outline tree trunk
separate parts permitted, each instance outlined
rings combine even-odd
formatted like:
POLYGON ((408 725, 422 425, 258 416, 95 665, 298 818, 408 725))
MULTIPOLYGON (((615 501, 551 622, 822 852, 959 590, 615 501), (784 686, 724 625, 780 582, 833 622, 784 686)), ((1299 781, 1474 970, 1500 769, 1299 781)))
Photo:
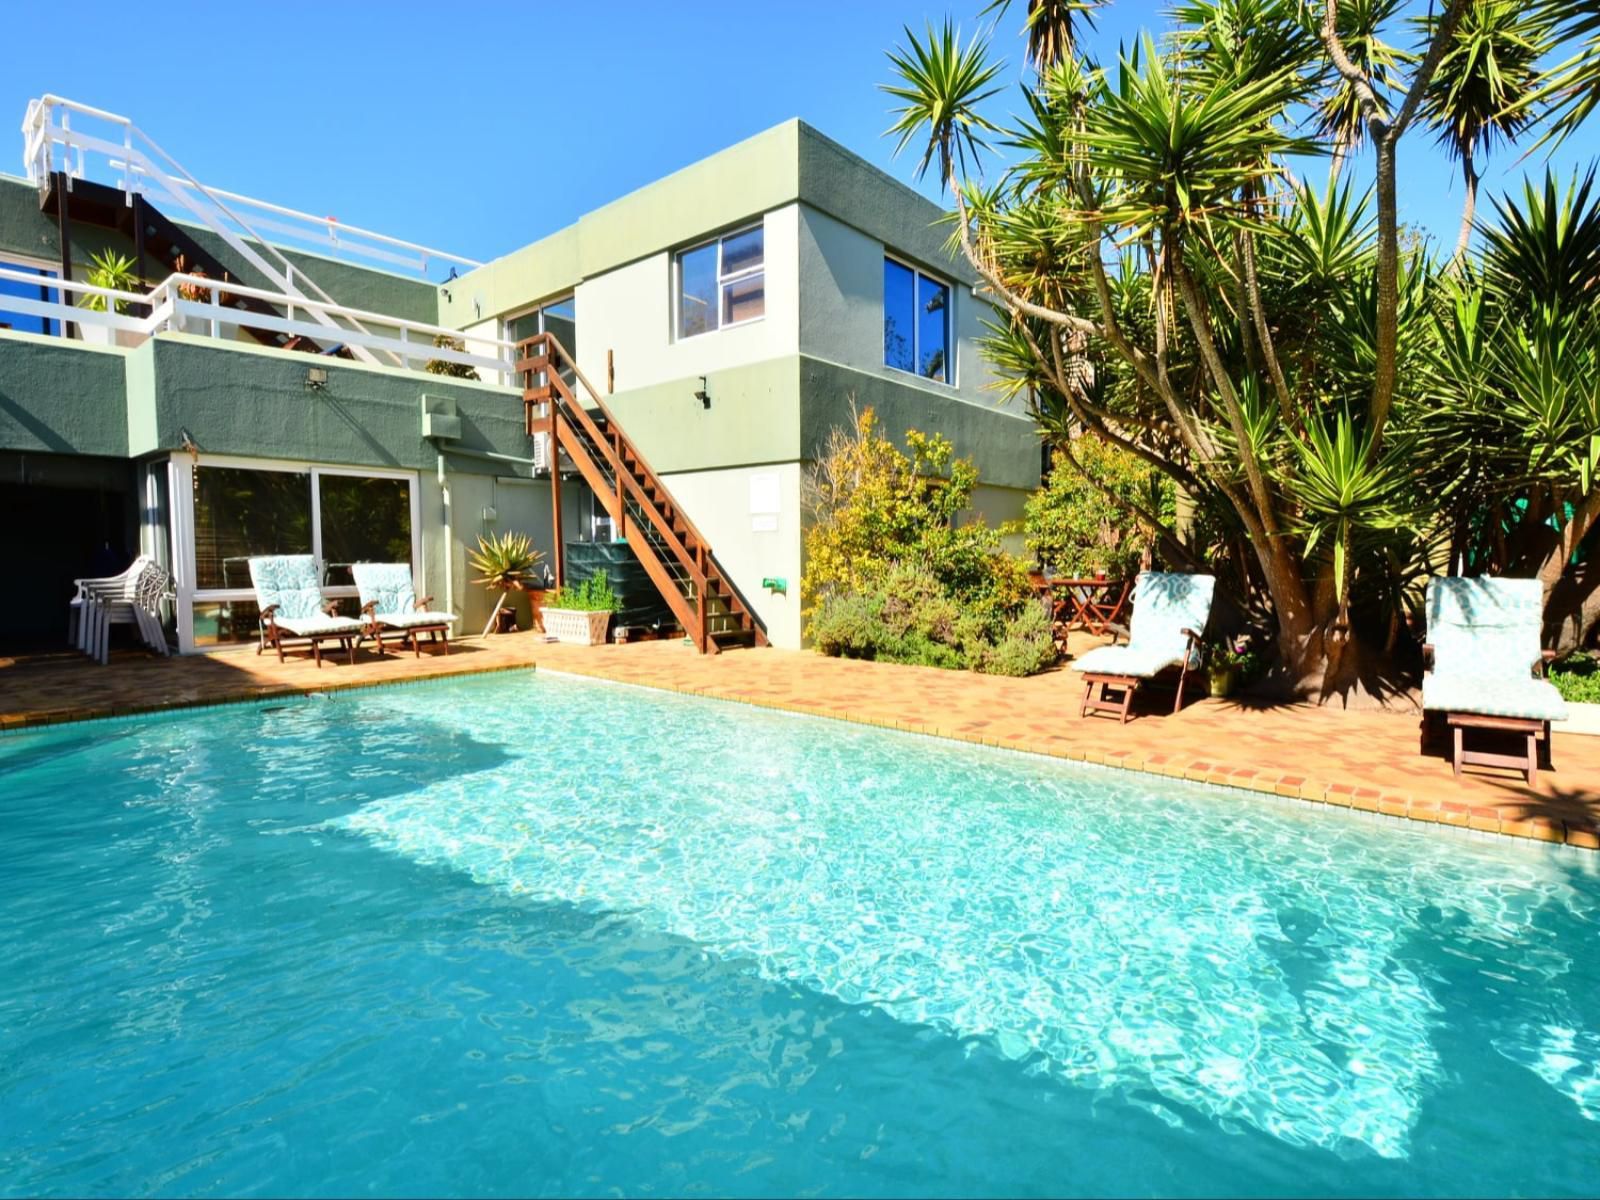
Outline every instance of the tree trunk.
POLYGON ((1377 138, 1377 207, 1378 223, 1375 369, 1370 411, 1374 433, 1370 452, 1375 456, 1392 401, 1396 382, 1398 334, 1398 238, 1396 164, 1396 144, 1391 136, 1377 138))
POLYGON ((1549 593, 1545 604, 1544 645, 1563 655, 1590 645, 1600 624, 1600 563, 1592 559, 1569 569, 1549 593))
POLYGON ((1289 579, 1273 584, 1274 568, 1264 566, 1278 624, 1279 669, 1267 680, 1266 689, 1281 698, 1362 710, 1397 707, 1410 711, 1416 707, 1410 687, 1415 681, 1395 666, 1394 657, 1341 623, 1331 567, 1324 567, 1313 589, 1308 592, 1300 565, 1296 561, 1289 579))
POLYGON ((1465 185, 1465 195, 1462 218, 1452 262, 1458 264, 1465 262, 1473 227, 1478 180, 1470 149, 1464 149, 1462 157, 1463 176, 1465 185))

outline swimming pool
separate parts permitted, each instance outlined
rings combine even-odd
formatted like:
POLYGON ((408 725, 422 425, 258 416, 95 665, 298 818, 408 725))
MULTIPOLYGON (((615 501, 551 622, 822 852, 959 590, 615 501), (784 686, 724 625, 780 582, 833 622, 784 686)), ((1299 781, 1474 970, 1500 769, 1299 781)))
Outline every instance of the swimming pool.
POLYGON ((1582 852, 1474 839, 1178 782, 598 682, 516 673, 0 736, 0 1194, 1136 1194, 1585 1194, 1600 1165, 1600 880, 1582 852))

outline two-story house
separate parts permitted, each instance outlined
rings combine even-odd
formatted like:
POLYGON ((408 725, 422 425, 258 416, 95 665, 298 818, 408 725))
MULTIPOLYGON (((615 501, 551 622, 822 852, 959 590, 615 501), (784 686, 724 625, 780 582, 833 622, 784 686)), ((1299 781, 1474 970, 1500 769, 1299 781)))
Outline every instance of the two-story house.
POLYGON ((1039 478, 1039 441, 1026 418, 996 407, 977 342, 990 309, 949 253, 939 208, 797 120, 776 127, 583 216, 578 222, 485 265, 203 186, 122 118, 49 97, 29 108, 26 179, 0 177, 0 470, 0 505, 14 515, 0 536, 15 581, 0 601, 0 639, 50 635, 61 623, 67 584, 102 560, 144 549, 168 564, 177 580, 174 636, 185 651, 254 639, 255 612, 244 564, 250 553, 308 551, 321 559, 330 596, 351 597, 350 562, 409 558, 422 589, 476 627, 492 603, 471 581, 466 556, 481 533, 525 530, 552 561, 579 563, 567 546, 610 542, 646 564, 691 637, 696 610, 744 609, 762 641, 800 645, 804 474, 820 443, 859 406, 875 407, 887 432, 944 432, 983 474, 974 512, 993 522, 1014 517, 1039 478), (87 283, 94 255, 110 250, 133 262, 131 277, 110 294, 87 283))

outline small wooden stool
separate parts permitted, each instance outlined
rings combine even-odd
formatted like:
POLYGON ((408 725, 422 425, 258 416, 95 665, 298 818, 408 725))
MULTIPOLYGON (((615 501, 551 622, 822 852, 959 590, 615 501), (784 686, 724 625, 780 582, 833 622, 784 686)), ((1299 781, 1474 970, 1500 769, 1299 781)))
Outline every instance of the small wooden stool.
POLYGON ((1463 765, 1479 765, 1505 767, 1523 771, 1529 787, 1536 785, 1539 763, 1539 748, 1542 741, 1546 750, 1547 766, 1551 765, 1548 759, 1550 730, 1548 720, 1452 712, 1447 714, 1447 722, 1452 732, 1454 774, 1460 776, 1463 765), (1526 748, 1523 754, 1511 754, 1465 749, 1464 734, 1470 728, 1524 736, 1526 748))

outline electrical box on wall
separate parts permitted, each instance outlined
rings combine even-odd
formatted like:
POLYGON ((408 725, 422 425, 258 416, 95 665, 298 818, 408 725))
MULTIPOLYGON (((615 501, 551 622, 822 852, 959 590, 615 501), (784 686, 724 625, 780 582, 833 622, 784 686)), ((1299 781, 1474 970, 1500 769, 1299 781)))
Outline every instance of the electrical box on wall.
POLYGON ((421 400, 422 437, 455 440, 461 437, 461 423, 454 400, 448 397, 423 395, 421 400))

